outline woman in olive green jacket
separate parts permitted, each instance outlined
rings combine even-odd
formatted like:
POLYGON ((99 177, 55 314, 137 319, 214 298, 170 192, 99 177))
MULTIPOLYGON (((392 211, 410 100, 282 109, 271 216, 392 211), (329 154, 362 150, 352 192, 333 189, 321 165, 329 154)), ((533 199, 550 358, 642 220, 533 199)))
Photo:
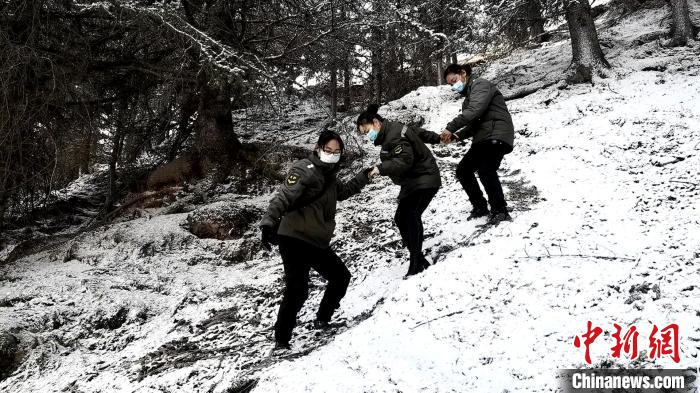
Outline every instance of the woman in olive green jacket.
POLYGON ((338 180, 339 161, 344 149, 343 141, 337 133, 325 130, 319 137, 315 151, 307 158, 295 162, 278 192, 272 199, 266 214, 261 221, 262 241, 265 248, 270 249, 270 243, 278 244, 284 268, 286 286, 275 326, 276 349, 288 349, 297 316, 308 296, 309 272, 312 268, 328 281, 314 324, 315 328, 327 328, 333 314, 346 292, 351 276, 346 266, 329 245, 335 229, 336 204, 359 192, 369 181, 366 169, 346 184, 338 180))
POLYGON ((357 119, 358 130, 363 133, 377 146, 381 146, 380 163, 370 172, 370 176, 380 175, 389 176, 394 183, 401 186, 398 205, 394 219, 399 230, 405 247, 409 250, 410 260, 407 277, 421 272, 430 266, 422 251, 424 230, 421 216, 436 194, 441 185, 440 173, 435 158, 424 142, 439 144, 441 139, 438 134, 399 123, 385 120, 377 113, 378 105, 371 105, 357 119))

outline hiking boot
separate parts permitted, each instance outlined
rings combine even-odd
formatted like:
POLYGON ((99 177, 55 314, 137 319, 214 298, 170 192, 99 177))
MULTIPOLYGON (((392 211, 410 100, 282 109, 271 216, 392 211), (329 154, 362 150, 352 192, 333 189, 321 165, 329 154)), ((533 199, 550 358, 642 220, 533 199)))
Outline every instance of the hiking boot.
POLYGON ((424 270, 430 267, 431 266, 430 262, 426 259, 424 255, 421 254, 420 257, 420 262, 423 269, 424 270))
POLYGON ((331 330, 341 328, 347 326, 347 325, 346 321, 341 319, 341 320, 333 322, 329 322, 322 320, 318 320, 318 319, 314 321, 312 325, 314 329, 319 330, 331 330))
POLYGON ((507 211, 506 212, 492 213, 489 218, 488 223, 489 224, 494 225, 498 225, 500 222, 505 221, 512 221, 512 218, 507 211))
POLYGON ((488 208, 482 208, 480 207, 478 208, 474 207, 467 219, 468 221, 482 217, 483 217, 489 214, 489 212, 488 208))
POLYGON ((427 269, 430 265, 421 253, 411 253, 410 260, 409 268, 407 274, 406 272, 405 278, 419 273, 427 269))

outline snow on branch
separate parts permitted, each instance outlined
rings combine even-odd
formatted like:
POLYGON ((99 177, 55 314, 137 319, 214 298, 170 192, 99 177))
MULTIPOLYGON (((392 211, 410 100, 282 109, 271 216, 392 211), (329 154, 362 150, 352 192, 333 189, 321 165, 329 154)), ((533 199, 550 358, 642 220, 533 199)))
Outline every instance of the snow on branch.
POLYGON ((251 69, 263 75, 268 72, 267 67, 257 56, 253 56, 254 60, 245 59, 243 54, 238 53, 225 44, 215 39, 205 32, 197 28, 179 16, 176 8, 167 9, 166 6, 157 7, 140 5, 138 2, 128 1, 117 4, 104 2, 77 4, 83 11, 102 9, 111 16, 114 17, 115 8, 132 12, 137 15, 149 16, 154 17, 171 31, 184 37, 199 47, 201 53, 208 63, 225 72, 237 75, 244 73, 244 69, 251 69))
POLYGON ((407 14, 396 8, 396 6, 390 3, 390 7, 396 14, 401 20, 407 23, 415 28, 420 31, 429 34, 433 38, 439 40, 444 45, 448 45, 450 41, 448 36, 446 34, 434 31, 423 24, 411 18, 407 14))

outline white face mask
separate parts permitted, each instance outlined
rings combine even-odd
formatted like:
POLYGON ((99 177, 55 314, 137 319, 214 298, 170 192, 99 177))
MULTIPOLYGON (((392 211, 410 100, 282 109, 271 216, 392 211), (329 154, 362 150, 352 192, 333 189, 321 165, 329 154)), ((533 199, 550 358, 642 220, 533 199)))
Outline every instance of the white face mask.
POLYGON ((318 155, 320 160, 325 163, 334 164, 339 162, 341 156, 340 152, 336 154, 329 154, 325 152, 321 149, 318 150, 318 155))

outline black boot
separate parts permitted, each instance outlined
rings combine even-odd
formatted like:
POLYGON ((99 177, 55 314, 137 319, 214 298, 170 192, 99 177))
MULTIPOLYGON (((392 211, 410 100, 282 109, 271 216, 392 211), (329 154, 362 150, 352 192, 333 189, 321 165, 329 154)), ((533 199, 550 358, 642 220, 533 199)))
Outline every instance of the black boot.
POLYGON ((427 260, 423 254, 421 254, 421 262, 423 269, 424 270, 430 267, 431 265, 429 261, 427 260))
POLYGON ((489 214, 489 212, 488 208, 484 207, 474 207, 470 214, 467 218, 467 220, 470 220, 478 218, 483 217, 489 214))
POLYGON ((347 325, 346 321, 342 320, 333 322, 329 322, 324 320, 316 319, 313 323, 313 328, 316 330, 321 330, 326 331, 336 329, 338 328, 347 326, 347 325))
POLYGON ((421 252, 411 252, 410 257, 410 262, 408 271, 405 276, 408 277, 419 273, 425 270, 429 264, 425 259, 421 252))
POLYGON ((512 221, 512 218, 507 211, 503 211, 505 212, 492 213, 489 218, 488 223, 488 224, 493 225, 498 225, 500 222, 505 221, 512 221))

